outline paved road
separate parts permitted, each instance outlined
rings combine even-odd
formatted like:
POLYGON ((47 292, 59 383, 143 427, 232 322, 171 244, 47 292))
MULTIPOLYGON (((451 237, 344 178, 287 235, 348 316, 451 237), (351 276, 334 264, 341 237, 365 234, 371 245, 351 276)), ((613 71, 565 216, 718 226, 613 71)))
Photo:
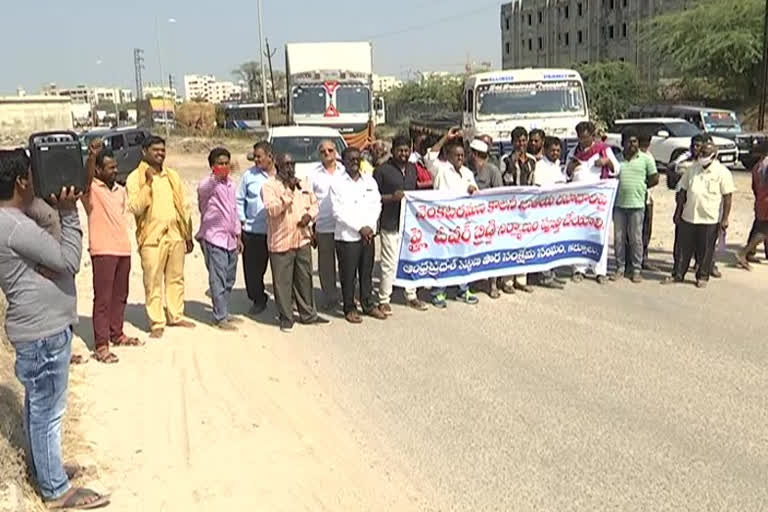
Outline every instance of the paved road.
POLYGON ((768 349, 766 345, 764 292, 768 274, 767 266, 750 274, 727 269, 726 278, 702 292, 691 285, 668 288, 650 280, 640 285, 621 283, 602 287, 593 282, 569 286, 565 294, 541 289, 530 297, 514 296, 492 303, 486 297, 478 308, 454 303, 444 312, 417 313, 396 307, 396 316, 382 325, 371 319, 358 328, 339 323, 331 330, 318 330, 310 343, 286 349, 312 367, 350 418, 360 419, 361 437, 389 447, 386 463, 404 467, 431 497, 428 509, 472 511, 511 510, 714 510, 747 511, 768 509, 768 399, 768 349))

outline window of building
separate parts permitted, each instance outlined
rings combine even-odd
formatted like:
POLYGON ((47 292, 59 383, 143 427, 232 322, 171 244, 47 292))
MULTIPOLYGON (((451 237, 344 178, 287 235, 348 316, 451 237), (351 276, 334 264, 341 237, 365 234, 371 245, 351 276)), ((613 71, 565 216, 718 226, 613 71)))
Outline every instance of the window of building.
POLYGON ((558 43, 562 42, 562 34, 558 33, 558 43))
POLYGON ((578 44, 582 44, 583 42, 583 31, 579 30, 577 33, 577 40, 578 44))
POLYGON ((609 0, 609 9, 611 10, 615 9, 615 0, 609 0))
POLYGON ((543 13, 544 12, 540 11, 538 13, 538 22, 539 24, 543 23, 543 13))
POLYGON ((532 51, 532 39, 528 39, 528 50, 531 51, 532 51))
POLYGON ((532 24, 532 15, 530 14, 528 14, 527 21, 528 21, 528 25, 531 26, 532 24))
POLYGON ((625 38, 627 37, 627 25, 628 24, 624 23, 622 25, 622 37, 625 38))
POLYGON ((564 36, 564 38, 565 46, 569 46, 569 34, 567 31, 564 36))
POLYGON ((601 26, 600 31, 601 35, 601 39, 605 39, 606 35, 606 28, 603 24, 603 26, 601 26))
POLYGON ((507 31, 510 30, 510 19, 508 16, 505 20, 505 27, 507 31))
POLYGON ((506 43, 505 44, 505 53, 508 54, 510 53, 510 43, 508 42, 506 43))
POLYGON ((543 49, 543 39, 542 37, 538 37, 538 49, 541 50, 543 49))
POLYGON ((624 62, 625 60, 625 58, 624 57, 620 57, 619 60, 620 62, 624 62))
POLYGON ((564 16, 567 20, 569 17, 569 5, 566 5, 564 10, 565 16, 564 16))
POLYGON ((608 29, 609 39, 614 39, 614 26, 612 25, 610 25, 608 29))
POLYGON ((628 0, 623 0, 623 3, 622 4, 625 9, 628 5, 628 0))
POLYGON ((583 14, 583 5, 582 3, 578 3, 577 6, 577 10, 578 16, 582 16, 583 14))

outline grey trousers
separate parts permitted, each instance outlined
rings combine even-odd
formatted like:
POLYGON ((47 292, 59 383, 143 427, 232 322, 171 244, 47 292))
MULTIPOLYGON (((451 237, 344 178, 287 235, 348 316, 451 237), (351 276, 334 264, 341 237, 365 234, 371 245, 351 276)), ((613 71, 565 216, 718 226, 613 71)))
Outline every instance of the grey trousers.
POLYGON ((626 249, 629 248, 629 258, 633 272, 638 272, 642 269, 643 253, 643 225, 645 212, 645 208, 624 208, 616 207, 613 214, 614 226, 614 246, 617 272, 623 272, 627 266, 627 256, 626 249), (628 240, 628 244, 624 243, 628 240))
POLYGON ((309 322, 318 317, 314 301, 312 277, 312 252, 310 244, 301 248, 280 253, 270 253, 270 259, 275 299, 281 320, 293 320, 293 300, 295 299, 301 322, 309 322))
POLYGON ((321 287, 323 294, 323 300, 327 303, 338 304, 339 300, 339 294, 337 284, 337 279, 336 250, 334 237, 334 233, 316 233, 318 249, 318 269, 321 287))

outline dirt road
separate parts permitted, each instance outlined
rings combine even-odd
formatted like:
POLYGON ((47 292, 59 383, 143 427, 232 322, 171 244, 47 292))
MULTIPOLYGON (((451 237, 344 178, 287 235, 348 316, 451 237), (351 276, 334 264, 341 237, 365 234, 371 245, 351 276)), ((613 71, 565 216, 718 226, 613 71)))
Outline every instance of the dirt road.
MULTIPOLYGON (((468 309, 452 303, 448 311, 419 314, 397 307, 395 320, 352 327, 337 319, 327 328, 298 327, 291 336, 278 333, 272 307, 261 323, 248 320, 240 334, 223 334, 208 326, 207 276, 198 247, 186 266, 188 315, 200 325, 192 331, 169 330, 163 340, 138 349, 117 349, 121 362, 113 367, 92 362, 75 370, 74 391, 82 407, 79 428, 88 445, 79 458, 99 467, 100 488, 113 491, 113 510, 201 511, 251 508, 258 511, 593 510, 612 508, 625 510, 704 509, 756 510, 766 495, 760 490, 766 466, 764 395, 766 350, 755 338, 762 309, 755 304, 768 273, 761 270, 748 277, 733 270, 704 293, 689 287, 663 290, 657 283, 571 286, 563 293, 540 291, 528 298, 514 297, 468 309), (746 455, 751 450, 749 459, 733 459, 727 453, 746 455)), ((143 291, 138 257, 134 255, 127 333, 144 335, 143 291)), ((752 219, 746 177, 741 174, 731 241, 741 241, 752 219)), ((671 193, 659 191, 655 248, 671 248, 671 193)), ((90 344, 91 273, 85 262, 79 283, 80 336, 90 344)), ((203 154, 169 158, 188 180, 191 205, 194 183, 205 171, 203 154)), ((247 310, 241 271, 232 304, 236 313, 247 310)))

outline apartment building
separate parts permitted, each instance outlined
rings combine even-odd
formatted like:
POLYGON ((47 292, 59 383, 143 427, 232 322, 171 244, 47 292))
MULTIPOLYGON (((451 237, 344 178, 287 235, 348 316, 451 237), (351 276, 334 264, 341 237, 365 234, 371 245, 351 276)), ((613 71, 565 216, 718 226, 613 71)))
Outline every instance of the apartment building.
POLYGON ((656 15, 685 8, 692 4, 692 0, 514 0, 501 6, 501 44, 503 68, 538 67, 572 67, 578 64, 608 60, 620 60, 634 63, 643 75, 650 79, 658 76, 659 69, 651 53, 643 44, 643 22, 656 15))
POLYGON ((403 85, 403 81, 394 76, 388 75, 381 75, 373 74, 372 79, 374 92, 381 93, 388 92, 403 85))
POLYGON ((239 99, 243 93, 243 86, 229 81, 217 81, 215 75, 202 75, 193 74, 184 76, 185 96, 186 101, 201 99, 217 104, 239 99))
POLYGON ((46 96, 68 96, 73 104, 82 104, 95 105, 101 103, 126 104, 134 101, 134 95, 133 90, 113 87, 90 87, 82 84, 71 88, 58 88, 55 83, 50 83, 43 86, 40 93, 46 96))

